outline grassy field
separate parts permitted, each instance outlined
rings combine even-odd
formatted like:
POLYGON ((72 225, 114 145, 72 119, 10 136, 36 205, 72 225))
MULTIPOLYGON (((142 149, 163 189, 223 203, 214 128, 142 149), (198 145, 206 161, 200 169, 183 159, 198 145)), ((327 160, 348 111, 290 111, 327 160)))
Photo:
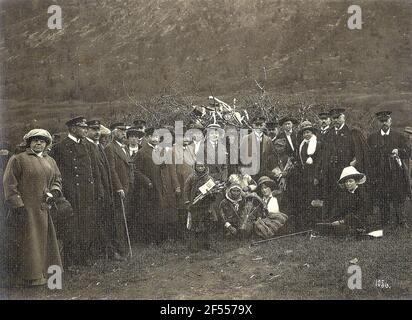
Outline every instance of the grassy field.
MULTIPOLYGON (((134 258, 125 263, 98 261, 93 266, 80 268, 64 274, 63 290, 50 290, 46 288, 29 289, 17 288, 0 290, 0 297, 6 299, 207 299, 386 299, 412 299, 412 235, 410 230, 399 230, 393 229, 385 233, 383 238, 358 240, 351 238, 317 237, 311 238, 305 235, 282 239, 257 246, 250 246, 249 240, 240 242, 217 240, 213 243, 212 250, 191 254, 183 243, 168 242, 158 246, 134 245, 134 258), (352 259, 357 259, 356 263, 362 270, 362 290, 352 290, 348 289, 348 267, 353 263, 352 259), (376 280, 383 280, 388 287, 379 289, 376 285, 376 280)), ((411 220, 411 206, 407 205, 409 220, 411 220)))

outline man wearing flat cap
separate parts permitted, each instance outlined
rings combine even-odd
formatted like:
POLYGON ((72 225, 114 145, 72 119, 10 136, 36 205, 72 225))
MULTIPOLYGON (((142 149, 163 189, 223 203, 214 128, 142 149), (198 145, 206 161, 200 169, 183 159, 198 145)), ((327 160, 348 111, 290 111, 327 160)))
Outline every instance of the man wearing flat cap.
POLYGON ((404 205, 406 198, 411 196, 408 173, 407 175, 407 168, 404 162, 409 161, 410 153, 405 137, 392 129, 392 120, 390 111, 381 111, 375 114, 380 123, 380 131, 370 134, 368 141, 371 151, 372 177, 375 200, 379 208, 382 227, 391 223, 390 205, 392 204, 397 223, 401 226, 408 228, 406 217, 404 210, 404 205))
POLYGON ((65 265, 89 264, 96 253, 94 245, 97 240, 97 232, 98 226, 96 222, 96 192, 95 183, 97 159, 90 143, 86 143, 85 139, 88 128, 85 117, 76 117, 66 122, 68 129, 68 136, 59 143, 53 146, 50 154, 55 160, 62 174, 63 188, 63 192, 73 208, 74 214, 74 218, 69 221, 64 225, 57 227, 58 233, 63 242, 63 256, 65 265))

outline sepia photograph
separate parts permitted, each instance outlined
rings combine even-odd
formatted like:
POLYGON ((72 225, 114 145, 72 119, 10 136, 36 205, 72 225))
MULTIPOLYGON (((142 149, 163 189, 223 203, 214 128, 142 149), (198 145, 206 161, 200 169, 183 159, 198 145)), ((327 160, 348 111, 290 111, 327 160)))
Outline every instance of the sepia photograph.
POLYGON ((412 0, 0 0, 0 300, 162 300, 150 311, 161 316, 239 315, 254 316, 259 311, 252 301, 278 300, 412 300, 412 0))

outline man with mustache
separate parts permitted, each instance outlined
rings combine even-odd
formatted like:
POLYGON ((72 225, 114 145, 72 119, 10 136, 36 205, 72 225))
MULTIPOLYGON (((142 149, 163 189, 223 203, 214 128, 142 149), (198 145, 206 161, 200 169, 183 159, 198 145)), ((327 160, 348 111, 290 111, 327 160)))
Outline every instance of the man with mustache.
POLYGON ((382 226, 388 225, 391 221, 390 207, 392 203, 394 214, 397 220, 397 224, 402 227, 409 228, 406 221, 406 216, 404 210, 404 205, 406 198, 411 196, 409 181, 406 167, 403 161, 409 161, 410 151, 405 137, 392 129, 392 124, 391 111, 381 111, 375 114, 381 125, 380 130, 370 135, 368 141, 371 151, 371 160, 373 176, 375 202, 376 202, 379 208, 381 222, 382 226))

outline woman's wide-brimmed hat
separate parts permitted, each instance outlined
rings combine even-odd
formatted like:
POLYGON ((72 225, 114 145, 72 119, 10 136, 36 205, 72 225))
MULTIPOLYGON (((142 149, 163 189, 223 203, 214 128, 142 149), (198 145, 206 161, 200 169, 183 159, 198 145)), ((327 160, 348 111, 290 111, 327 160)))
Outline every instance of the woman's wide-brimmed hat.
POLYGON ((32 138, 37 137, 41 137, 45 139, 48 146, 49 145, 52 143, 52 137, 50 133, 46 130, 42 129, 34 129, 30 131, 25 135, 24 135, 23 139, 27 144, 32 138))
POLYGON ((304 120, 299 126, 299 130, 298 128, 299 134, 302 134, 305 130, 309 130, 313 133, 315 134, 317 133, 317 129, 313 126, 311 122, 307 120, 304 120))
POLYGON ((347 167, 345 167, 342 172, 339 180, 338 183, 342 188, 343 186, 343 184, 349 179, 355 179, 357 183, 358 184, 362 184, 366 182, 366 175, 362 173, 359 172, 355 167, 351 166, 347 167))
POLYGON ((262 188, 260 187, 264 184, 268 186, 273 190, 276 186, 276 184, 273 180, 266 176, 263 176, 259 178, 258 183, 258 188, 262 188))

